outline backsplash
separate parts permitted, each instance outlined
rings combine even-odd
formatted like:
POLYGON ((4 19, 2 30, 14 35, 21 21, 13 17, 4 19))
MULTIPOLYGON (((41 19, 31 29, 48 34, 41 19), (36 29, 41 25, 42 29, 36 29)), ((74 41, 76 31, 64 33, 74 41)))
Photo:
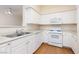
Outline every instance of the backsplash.
POLYGON ((38 25, 29 25, 25 27, 0 27, 0 35, 5 34, 7 34, 15 32, 15 31, 20 29, 24 29, 24 31, 33 31, 41 29, 40 28, 40 26, 38 25))
POLYGON ((12 33, 19 29, 24 29, 25 32, 27 30, 24 28, 0 28, 0 35, 12 33))
POLYGON ((52 25, 54 26, 50 25, 45 25, 47 26, 43 25, 45 26, 41 26, 40 29, 45 30, 49 30, 55 28, 60 28, 64 31, 77 31, 77 26, 75 25, 52 25))

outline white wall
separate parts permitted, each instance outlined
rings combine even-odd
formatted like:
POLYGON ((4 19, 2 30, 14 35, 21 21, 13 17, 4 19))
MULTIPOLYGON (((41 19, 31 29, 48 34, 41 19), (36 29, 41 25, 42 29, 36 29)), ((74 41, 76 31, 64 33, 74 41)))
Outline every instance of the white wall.
POLYGON ((2 12, 0 12, 0 26, 12 26, 10 25, 15 26, 21 26, 22 24, 22 15, 15 15, 17 14, 12 15, 8 15, 2 12))
POLYGON ((1 28, 0 26, 0 35, 4 35, 8 34, 13 33, 17 30, 21 29, 25 29, 23 30, 26 31, 26 28, 22 27, 3 27, 1 28))
POLYGON ((16 32, 16 30, 23 29, 25 29, 23 30, 27 32, 30 31, 35 31, 39 30, 40 27, 36 25, 29 25, 26 27, 14 27, 16 26, 12 27, 0 27, 0 35, 4 35, 16 32))
POLYGON ((27 30, 27 31, 31 30, 30 31, 36 30, 40 30, 40 25, 29 24, 25 27, 27 30))

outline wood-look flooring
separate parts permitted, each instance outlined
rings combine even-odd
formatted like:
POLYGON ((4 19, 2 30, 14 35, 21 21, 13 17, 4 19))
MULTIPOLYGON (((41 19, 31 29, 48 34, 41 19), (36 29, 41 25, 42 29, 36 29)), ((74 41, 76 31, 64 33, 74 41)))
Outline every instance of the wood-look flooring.
POLYGON ((38 49, 38 50, 33 53, 36 54, 73 54, 75 53, 71 50, 73 49, 67 48, 61 47, 63 48, 60 47, 52 46, 45 43, 43 43, 38 49))

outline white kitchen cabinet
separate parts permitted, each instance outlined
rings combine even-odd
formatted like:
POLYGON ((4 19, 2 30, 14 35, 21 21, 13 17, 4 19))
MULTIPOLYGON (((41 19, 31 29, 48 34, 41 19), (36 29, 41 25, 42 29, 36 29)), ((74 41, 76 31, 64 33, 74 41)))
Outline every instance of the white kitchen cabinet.
POLYGON ((78 41, 78 40, 76 35, 73 35, 72 38, 73 39, 71 45, 72 43, 71 47, 72 45, 72 51, 73 49, 74 53, 79 53, 78 41))
POLYGON ((24 42, 15 47, 12 47, 12 54, 27 54, 27 47, 28 45, 24 42))
POLYGON ((12 52, 10 53, 15 54, 26 54, 27 53, 27 49, 28 43, 27 45, 28 42, 27 37, 24 37, 17 39, 11 42, 11 48, 12 52))
POLYGON ((72 45, 71 47, 72 43, 72 37, 71 33, 67 32, 63 32, 63 46, 70 47, 71 49, 72 45))
POLYGON ((70 11, 61 13, 62 18, 60 19, 62 19, 62 23, 65 24, 76 24, 77 20, 76 22, 76 10, 72 10, 74 11, 70 11))
POLYGON ((11 53, 11 50, 10 43, 3 43, 5 44, 1 44, 0 47, 0 54, 7 54, 11 53))
POLYGON ((76 40, 73 45, 72 50, 73 50, 75 54, 79 54, 79 50, 78 43, 76 40))
POLYGON ((47 14, 45 15, 41 15, 40 25, 41 24, 61 24, 62 23, 61 19, 61 15, 57 14, 47 14))
POLYGON ((39 24, 40 16, 39 12, 33 8, 31 7, 27 7, 29 8, 23 8, 23 22, 24 26, 26 24, 39 24))
POLYGON ((72 11, 67 11, 56 13, 49 14, 45 14, 41 15, 41 19, 40 24, 76 24, 76 11, 74 10, 70 10, 72 11))
POLYGON ((37 50, 40 46, 42 43, 42 39, 39 37, 41 37, 41 33, 36 33, 35 36, 35 43, 36 41, 35 46, 35 50, 37 50))
POLYGON ((39 48, 42 43, 41 39, 39 39, 40 35, 39 37, 40 33, 33 35, 28 38, 28 40, 30 40, 29 44, 28 45, 28 54, 32 54, 33 53, 39 48))
POLYGON ((12 40, 12 41, 1 44, 0 45, 0 52, 1 54, 4 53, 19 54, 31 54, 35 52, 40 46, 42 44, 42 40, 40 38, 40 32, 37 32, 31 35, 27 36, 26 36, 12 40))
POLYGON ((79 53, 79 49, 78 45, 79 45, 77 37, 75 34, 73 34, 66 32, 67 33, 62 33, 64 34, 63 37, 63 46, 64 46, 68 47, 72 49, 74 53, 79 53))
POLYGON ((48 31, 44 31, 43 29, 42 34, 42 41, 46 43, 47 43, 49 39, 48 34, 49 36, 48 31))
POLYGON ((29 8, 27 16, 26 15, 27 23, 31 24, 29 23, 35 24, 39 24, 40 16, 38 12, 31 8, 29 8))
POLYGON ((28 40, 29 40, 28 47, 28 54, 32 54, 35 50, 35 43, 36 43, 34 38, 36 38, 34 36, 36 35, 33 35, 29 37, 28 40))

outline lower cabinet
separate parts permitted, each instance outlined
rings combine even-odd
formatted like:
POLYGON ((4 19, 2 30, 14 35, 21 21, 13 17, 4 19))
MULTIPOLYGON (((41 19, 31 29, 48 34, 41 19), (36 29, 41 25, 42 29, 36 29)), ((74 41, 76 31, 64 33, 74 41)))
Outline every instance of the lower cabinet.
POLYGON ((77 54, 78 52, 79 54, 79 46, 78 48, 79 42, 78 44, 77 36, 74 34, 66 32, 64 32, 63 35, 63 46, 68 47, 70 47, 73 51, 73 52, 77 54))
POLYGON ((77 43, 75 43, 73 49, 73 50, 75 54, 79 54, 79 42, 77 43))
POLYGON ((28 45, 24 42, 20 44, 15 47, 12 47, 12 54, 27 54, 27 49, 28 45))
POLYGON ((24 43, 21 47, 19 44, 19 46, 12 48, 12 54, 26 54, 27 52, 25 51, 27 51, 24 43))
POLYGON ((74 53, 78 54, 79 52, 79 45, 78 47, 79 43, 78 40, 76 36, 74 36, 72 37, 74 41, 73 40, 71 47, 72 45, 72 51, 73 49, 74 53))
POLYGON ((6 44, 1 44, 0 47, 0 54, 4 54, 5 52, 5 54, 10 53, 11 53, 10 43, 4 43, 6 44))
MULTIPOLYGON (((17 39, 13 41, 8 42, 1 44, 0 45, 0 54, 31 54, 35 52, 40 46, 42 43, 42 41, 40 37, 41 37, 40 33, 38 33, 28 36, 17 39)), ((73 49, 74 53, 79 53, 79 49, 78 44, 79 46, 78 42, 77 37, 76 37, 72 35, 70 34, 72 33, 64 32, 63 33, 63 46, 69 47, 73 49)))
POLYGON ((36 44, 34 37, 35 39, 35 35, 31 36, 27 39, 31 41, 28 43, 28 54, 32 54, 35 50, 35 42, 36 44))
POLYGON ((27 45, 28 47, 27 41, 28 43, 27 37, 24 37, 17 39, 11 42, 11 53, 14 54, 26 54, 27 52, 27 45))
POLYGON ((35 47, 36 51, 40 46, 42 43, 42 41, 41 34, 40 33, 36 34, 35 38, 36 37, 35 43, 36 49, 35 47))
POLYGON ((10 54, 8 53, 13 54, 31 54, 35 52, 41 44, 42 43, 40 38, 39 40, 40 36, 40 33, 36 33, 38 34, 34 34, 27 37, 28 36, 20 38, 13 41, 7 42, 3 44, 0 45, 0 51, 1 55, 2 53, 6 54, 10 54))
POLYGON ((72 39, 70 38, 72 38, 71 34, 67 32, 63 32, 63 46, 70 47, 71 47, 72 39))
POLYGON ((32 54, 33 53, 39 48, 42 43, 40 37, 40 33, 38 33, 34 35, 29 38, 30 42, 28 44, 28 54, 32 54))

